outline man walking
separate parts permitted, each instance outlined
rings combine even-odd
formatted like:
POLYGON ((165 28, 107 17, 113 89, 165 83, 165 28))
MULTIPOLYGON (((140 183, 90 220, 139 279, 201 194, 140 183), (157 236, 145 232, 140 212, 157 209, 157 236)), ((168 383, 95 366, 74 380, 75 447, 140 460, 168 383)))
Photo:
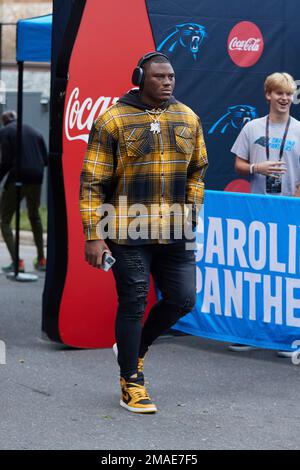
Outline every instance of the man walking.
MULTIPOLYGON (((37 248, 37 258, 34 264, 35 268, 39 270, 45 270, 46 266, 46 260, 44 255, 43 240, 43 229, 39 211, 42 184, 44 168, 47 163, 47 150, 43 137, 39 132, 28 125, 24 124, 22 127, 22 150, 20 170, 21 190, 21 200, 25 197, 27 206, 28 216, 31 225, 35 243, 37 248)), ((2 121, 4 126, 0 131, 0 143, 1 147, 0 168, 0 182, 7 175, 1 200, 0 207, 1 231, 12 261, 8 266, 2 267, 3 272, 14 271, 15 247, 14 239, 11 227, 11 220, 16 210, 17 200, 17 193, 15 185, 17 176, 17 116, 15 111, 5 111, 2 116, 2 121)), ((21 258, 19 261, 19 271, 24 273, 24 262, 21 258)))
POLYGON ((179 102, 172 95, 175 84, 175 74, 167 55, 152 51, 141 58, 133 73, 132 81, 139 89, 133 89, 97 119, 91 131, 81 177, 80 204, 85 236, 85 256, 88 263, 95 268, 101 268, 104 252, 110 253, 117 260, 112 268, 116 283, 119 302, 116 321, 116 334, 118 361, 120 368, 121 406, 132 412, 143 413, 152 413, 158 410, 150 398, 144 384, 143 365, 145 355, 153 341, 192 309, 195 303, 196 280, 194 251, 187 249, 187 240, 181 228, 185 225, 186 210, 190 210, 193 226, 197 223, 198 213, 203 202, 204 190, 203 180, 208 163, 200 120, 190 108, 179 102), (143 327, 142 322, 148 295, 150 273, 163 296, 152 308, 143 327), (105 224, 101 224, 101 210, 109 202, 115 209, 111 231, 106 238, 105 224), (133 214, 137 216, 138 229, 133 214), (166 209, 172 205, 172 212, 166 209), (182 219, 177 217, 181 211, 182 219))

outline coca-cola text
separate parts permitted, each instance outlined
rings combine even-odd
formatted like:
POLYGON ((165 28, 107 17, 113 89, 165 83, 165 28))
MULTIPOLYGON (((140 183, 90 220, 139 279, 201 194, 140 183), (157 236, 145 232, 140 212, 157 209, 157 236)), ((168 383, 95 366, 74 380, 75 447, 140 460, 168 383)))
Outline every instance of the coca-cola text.
POLYGON ((251 51, 255 52, 259 51, 259 50, 261 43, 261 39, 259 38, 250 38, 246 40, 240 40, 236 37, 235 37, 230 41, 229 45, 229 49, 233 51, 233 50, 246 51, 251 51))
POLYGON ((65 118, 64 122, 65 126, 65 133, 68 140, 81 140, 88 142, 89 131, 90 131, 93 123, 99 115, 105 112, 109 107, 117 102, 119 98, 117 97, 110 97, 100 96, 95 101, 90 97, 85 98, 81 104, 79 97, 80 91, 77 86, 70 94, 66 108, 65 118))

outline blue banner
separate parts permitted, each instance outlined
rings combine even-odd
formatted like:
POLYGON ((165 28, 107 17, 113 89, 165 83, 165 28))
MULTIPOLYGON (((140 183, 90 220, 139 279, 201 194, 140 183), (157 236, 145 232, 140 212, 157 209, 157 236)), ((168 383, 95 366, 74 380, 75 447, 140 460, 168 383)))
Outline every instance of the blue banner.
POLYGON ((176 324, 176 329, 191 334, 224 341, 237 342, 264 348, 292 350, 294 341, 300 340, 300 228, 299 224, 300 200, 296 198, 240 194, 214 191, 206 191, 203 214, 204 226, 204 236, 198 233, 197 266, 197 301, 195 309, 176 324))

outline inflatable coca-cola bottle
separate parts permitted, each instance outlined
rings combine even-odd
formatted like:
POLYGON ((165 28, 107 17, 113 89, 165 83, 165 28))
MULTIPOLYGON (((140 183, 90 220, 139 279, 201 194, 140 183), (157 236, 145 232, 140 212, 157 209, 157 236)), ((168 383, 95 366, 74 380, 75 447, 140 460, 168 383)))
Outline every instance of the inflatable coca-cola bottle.
POLYGON ((110 347, 114 340, 114 324, 117 301, 112 271, 107 273, 89 266, 84 260, 84 239, 79 206, 79 189, 80 175, 90 130, 94 120, 120 97, 131 88, 131 74, 139 58, 145 53, 155 49, 144 0, 135 1, 133 14, 128 14, 132 8, 132 0, 117 0, 110 2, 95 0, 75 1, 57 61, 56 72, 53 78, 50 143, 50 166, 49 171, 50 185, 49 206, 48 263, 43 303, 43 329, 50 338, 75 347, 110 347))

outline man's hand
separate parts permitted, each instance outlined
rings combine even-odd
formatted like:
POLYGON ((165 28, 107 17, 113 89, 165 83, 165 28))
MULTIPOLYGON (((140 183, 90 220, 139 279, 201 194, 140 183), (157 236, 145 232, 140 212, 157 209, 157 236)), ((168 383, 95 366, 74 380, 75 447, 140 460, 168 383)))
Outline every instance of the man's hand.
POLYGON ((98 269, 100 269, 102 265, 102 259, 104 251, 106 251, 110 254, 112 253, 111 252, 108 247, 104 241, 105 240, 87 240, 85 243, 85 260, 92 266, 98 269))
POLYGON ((266 161, 256 164, 254 168, 256 173, 261 174, 267 176, 277 176, 280 174, 284 174, 287 170, 285 162, 277 161, 272 161, 266 160, 266 161))

